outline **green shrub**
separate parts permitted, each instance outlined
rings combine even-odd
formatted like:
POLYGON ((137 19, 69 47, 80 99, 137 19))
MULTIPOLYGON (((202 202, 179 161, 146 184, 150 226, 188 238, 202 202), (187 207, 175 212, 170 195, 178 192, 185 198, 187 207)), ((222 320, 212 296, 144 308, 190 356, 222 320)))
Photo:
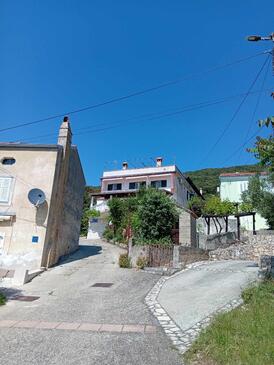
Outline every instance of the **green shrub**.
POLYGON ((137 267, 140 269, 144 269, 144 267, 146 267, 148 263, 146 258, 141 256, 139 256, 136 262, 137 267))
POLYGON ((6 298, 1 292, 0 294, 0 305, 4 305, 6 302, 6 298))
POLYGON ((172 228, 173 228, 178 218, 178 214, 175 203, 166 193, 157 189, 150 188, 142 192, 139 199, 138 210, 137 210, 139 219, 138 228, 138 232, 140 237, 145 240, 158 241, 167 237, 171 237, 172 228))
POLYGON ((136 236, 134 240, 134 244, 137 245, 159 245, 168 246, 173 244, 171 237, 165 237, 157 239, 147 239, 141 236, 136 236))
POLYGON ((117 242, 121 243, 125 243, 125 240, 123 236, 123 229, 124 228, 120 227, 115 231, 114 237, 114 241, 117 242))
POLYGON ((202 210, 203 214, 216 215, 230 215, 235 213, 236 209, 235 204, 227 200, 221 201, 220 197, 214 196, 212 196, 207 198, 204 206, 202 210))
POLYGON ((113 231, 109 226, 107 226, 104 231, 103 233, 103 237, 108 241, 113 240, 114 236, 114 232, 113 231))
POLYGON ((198 196, 194 196, 189 200, 188 204, 188 208, 192 211, 199 217, 202 215, 202 212, 204 208, 205 204, 205 200, 198 196))
POLYGON ((129 259, 128 254, 121 254, 119 257, 119 266, 122 268, 130 268, 131 266, 130 257, 129 259))

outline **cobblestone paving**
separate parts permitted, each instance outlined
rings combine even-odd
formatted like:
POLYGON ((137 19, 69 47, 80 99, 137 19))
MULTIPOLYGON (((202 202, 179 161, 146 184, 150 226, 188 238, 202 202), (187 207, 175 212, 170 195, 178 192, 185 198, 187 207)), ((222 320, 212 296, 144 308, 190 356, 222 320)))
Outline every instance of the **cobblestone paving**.
MULTIPOLYGON (((183 331, 173 320, 159 303, 157 300, 157 298, 164 283, 172 277, 162 277, 159 280, 148 294, 145 299, 147 305, 153 314, 158 320, 163 329, 174 345, 178 350, 182 354, 186 352, 197 337, 203 328, 207 326, 215 315, 219 313, 229 311, 243 303, 241 299, 234 300, 219 308, 215 312, 204 318, 193 326, 183 331)), ((198 262, 188 265, 184 271, 192 269, 197 270, 202 270, 201 266, 210 263, 207 261, 205 262, 198 262)), ((178 275, 183 271, 181 271, 172 276, 173 277, 178 275)), ((208 269, 206 270, 219 271, 216 269, 208 269)))
POLYGON ((51 330, 55 329, 59 330, 78 331, 104 332, 134 333, 155 333, 157 329, 157 326, 150 325, 130 324, 102 324, 88 323, 66 322, 52 322, 42 321, 20 320, 22 321, 14 320, 0 320, 0 328, 17 328, 44 329, 51 330))

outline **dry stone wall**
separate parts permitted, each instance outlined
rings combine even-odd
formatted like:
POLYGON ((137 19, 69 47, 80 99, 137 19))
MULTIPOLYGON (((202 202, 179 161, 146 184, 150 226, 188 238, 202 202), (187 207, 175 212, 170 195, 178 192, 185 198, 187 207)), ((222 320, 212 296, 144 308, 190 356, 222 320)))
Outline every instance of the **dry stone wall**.
POLYGON ((236 259, 241 260, 250 260, 259 262, 260 256, 266 255, 270 256, 274 256, 274 235, 265 234, 267 235, 256 235, 249 237, 247 242, 243 243, 242 242, 233 244, 226 248, 219 248, 209 253, 211 259, 216 260, 236 259))

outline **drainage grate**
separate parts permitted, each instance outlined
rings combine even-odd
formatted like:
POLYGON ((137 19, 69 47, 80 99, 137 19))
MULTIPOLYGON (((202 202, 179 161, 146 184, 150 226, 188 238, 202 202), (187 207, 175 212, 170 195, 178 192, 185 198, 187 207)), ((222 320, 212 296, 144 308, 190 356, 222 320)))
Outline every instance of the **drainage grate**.
POLYGON ((9 299, 11 300, 15 300, 20 301, 31 302, 36 300, 40 298, 41 297, 35 296, 16 296, 9 299))
POLYGON ((114 284, 112 283, 96 283, 91 286, 92 287, 101 287, 108 288, 112 286, 114 284))

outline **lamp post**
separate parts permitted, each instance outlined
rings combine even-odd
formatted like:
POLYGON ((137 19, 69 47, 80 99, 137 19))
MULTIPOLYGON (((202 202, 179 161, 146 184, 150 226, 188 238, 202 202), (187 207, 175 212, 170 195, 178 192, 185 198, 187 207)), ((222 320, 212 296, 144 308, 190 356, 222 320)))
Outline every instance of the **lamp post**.
POLYGON ((269 40, 274 42, 274 33, 272 33, 268 36, 264 36, 252 35, 247 37, 247 40, 250 41, 259 41, 264 40, 262 41, 267 41, 269 40))
MULTIPOLYGON (((274 42, 274 33, 272 33, 268 36, 251 35, 246 38, 248 39, 246 40, 254 42, 261 41, 270 41, 274 42)), ((268 53, 272 54, 272 70, 274 76, 274 46, 271 51, 268 53)), ((270 95, 273 96, 273 93, 270 95)))

